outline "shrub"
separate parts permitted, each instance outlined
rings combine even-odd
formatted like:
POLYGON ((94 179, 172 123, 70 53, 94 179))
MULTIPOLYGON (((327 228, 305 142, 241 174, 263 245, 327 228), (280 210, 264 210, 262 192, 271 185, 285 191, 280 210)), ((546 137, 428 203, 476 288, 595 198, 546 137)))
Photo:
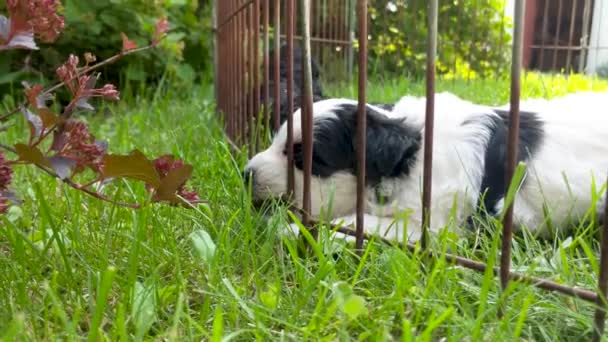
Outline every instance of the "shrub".
MULTIPOLYGON (((148 37, 153 33, 156 18, 165 17, 172 23, 171 30, 158 49, 141 52, 136 59, 132 58, 123 59, 115 64, 106 66, 102 70, 108 81, 123 86, 128 82, 135 85, 154 82, 164 77, 168 78, 174 86, 188 86, 195 81, 206 81, 211 67, 211 44, 210 1, 206 0, 159 1, 137 0, 97 0, 93 1, 65 0, 58 10, 65 19, 66 26, 61 36, 52 44, 40 41, 40 50, 35 53, 20 50, 4 53, 0 64, 0 91, 8 89, 7 85, 25 80, 48 81, 54 77, 55 66, 65 61, 71 53, 80 55, 93 50, 101 61, 115 54, 115 47, 121 45, 121 31, 140 45, 145 43, 148 37)), ((0 12, 7 9, 0 3, 0 12)))
MULTIPOLYGON (((471 72, 483 77, 497 74, 502 75, 508 70, 510 54, 509 44, 511 39, 510 34, 506 31, 511 22, 504 15, 505 0, 469 1, 453 1, 440 1, 438 24, 439 28, 438 43, 438 70, 440 74, 466 74, 471 72)), ((370 20, 370 41, 369 46, 370 72, 378 71, 414 77, 422 77, 425 68, 427 31, 427 2, 418 0, 376 0, 371 3, 369 12, 370 20)))
MULTIPOLYGON (((118 61, 128 55, 148 51, 156 47, 166 35, 169 25, 167 19, 161 19, 155 24, 152 38, 149 44, 140 48, 122 32, 122 51, 96 64, 96 57, 90 52, 84 53, 84 66, 76 55, 70 54, 69 59, 55 70, 61 83, 45 89, 41 84, 30 85, 24 82, 26 100, 17 108, 0 116, 0 123, 15 118, 14 113, 21 112, 28 123, 29 137, 26 142, 18 142, 10 145, 0 144, 0 148, 17 156, 17 160, 9 160, 0 151, 0 213, 6 212, 9 204, 20 201, 10 189, 14 165, 32 165, 75 189, 102 200, 130 207, 137 208, 141 204, 116 202, 101 191, 112 180, 127 179, 142 181, 150 192, 152 201, 180 204, 199 202, 198 194, 186 188, 185 184, 192 172, 192 167, 167 154, 151 161, 137 150, 126 156, 109 154, 107 143, 96 138, 85 123, 74 117, 78 112, 95 110, 90 102, 94 97, 114 101, 119 100, 119 93, 115 86, 109 83, 100 87, 96 85, 99 78, 93 71, 118 61), (64 86, 71 98, 58 115, 49 104, 55 91, 64 86)), ((64 28, 64 18, 58 14, 58 0, 6 0, 8 18, 0 14, 0 53, 15 49, 30 50, 39 49, 34 37, 52 44, 64 28)))

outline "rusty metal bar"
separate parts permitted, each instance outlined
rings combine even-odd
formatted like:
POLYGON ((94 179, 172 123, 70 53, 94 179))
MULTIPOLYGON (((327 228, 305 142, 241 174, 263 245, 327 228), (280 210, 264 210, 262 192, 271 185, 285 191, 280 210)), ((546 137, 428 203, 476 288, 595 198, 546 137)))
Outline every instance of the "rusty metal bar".
POLYGON ((252 116, 256 119, 254 125, 251 130, 253 142, 251 150, 253 150, 252 156, 260 150, 260 142, 261 138, 260 133, 257 128, 259 127, 259 123, 261 119, 260 114, 260 63, 259 59, 260 53, 259 48, 260 36, 260 0, 254 0, 252 9, 253 21, 252 23, 253 27, 253 42, 252 46, 253 54, 253 62, 252 60, 253 70, 252 89, 254 94, 253 103, 253 111, 252 116))
POLYGON ((602 335, 603 335, 605 327, 606 311, 606 298, 608 294, 608 189, 607 189, 604 202, 604 218, 600 250, 600 265, 598 281, 598 291, 596 303, 598 307, 596 308, 594 316, 594 322, 593 341, 600 341, 602 335))
MULTIPOLYGON (((585 0, 583 12, 583 22, 582 35, 580 40, 580 44, 582 48, 581 54, 579 58, 579 64, 578 71, 582 72, 586 63, 587 56, 589 49, 590 30, 591 18, 591 0, 585 0)), ((600 3, 600 7, 602 7, 604 3, 600 3)), ((596 47, 597 51, 599 52, 599 47, 596 47)), ((601 8, 600 9, 600 13, 602 13, 601 8)), ((599 34, 598 37, 599 40, 599 34)))
POLYGON ((354 57, 354 49, 353 42, 355 37, 354 26, 355 18, 353 2, 355 0, 348 0, 348 14, 349 12, 348 21, 349 40, 348 51, 348 71, 347 69, 349 80, 349 84, 352 80, 353 71, 354 57))
POLYGON ((280 80, 281 41, 280 36, 280 17, 281 11, 280 0, 274 0, 274 47, 274 91, 274 101, 273 122, 274 130, 277 131, 280 126, 280 107, 281 109, 280 100, 281 91, 280 80))
MULTIPOLYGON (((514 25, 512 51, 510 106, 507 153, 507 164, 505 186, 507 191, 514 175, 517 159, 519 128, 519 112, 520 98, 523 43, 524 5, 524 0, 516 0, 514 14, 514 25)), ((503 220, 503 230, 500 265, 501 281, 502 288, 505 289, 508 285, 511 260, 511 250, 514 200, 508 207, 503 220)))
MULTIPOLYGON (((350 43, 349 41, 337 39, 324 38, 320 37, 312 37, 310 38, 311 42, 319 43, 323 43, 341 45, 349 45, 350 43)), ((302 40, 302 36, 294 36, 295 41, 296 40, 302 40)), ((282 35, 281 38, 285 38, 285 35, 282 35)))
POLYGON ((294 19, 295 12, 294 3, 295 0, 286 0, 286 22, 287 44, 286 58, 287 60, 287 133, 288 171, 288 196, 290 197, 294 195, 295 181, 293 147, 293 115, 294 109, 293 84, 294 86, 293 69, 294 19))
POLYGON ((226 17, 219 25, 214 28, 215 31, 220 30, 226 25, 232 21, 232 19, 245 10, 254 0, 248 0, 235 10, 231 12, 231 14, 227 16, 226 17))
MULTIPOLYGON (((473 28, 473 33, 471 41, 471 46, 469 50, 469 53, 467 57, 467 62, 471 65, 473 64, 472 61, 474 54, 474 50, 476 49, 477 33, 478 30, 474 27, 473 28)), ((473 11, 473 18, 470 22, 474 24, 473 25, 477 22, 478 18, 478 2, 481 0, 471 0, 475 2, 475 3, 473 11)), ((470 82, 471 78, 471 67, 467 68, 467 82, 470 82)))
MULTIPOLYGON (((570 23, 569 38, 568 45, 569 47, 573 45, 574 29, 575 25, 574 25, 577 8, 578 1, 577 0, 573 0, 573 6, 572 10, 570 23)), ((570 71, 571 67, 572 50, 568 48, 566 64, 566 68, 570 71)))
MULTIPOLYGON (((214 91, 214 96, 216 100, 216 105, 220 110, 219 103, 220 95, 219 91, 220 87, 220 82, 221 80, 219 76, 219 53, 218 36, 218 32, 213 32, 213 69, 214 91)), ((218 7, 217 0, 212 0, 212 26, 215 27, 217 26, 218 12, 218 7)))
MULTIPOLYGON (((313 103, 311 59, 310 50, 310 0, 300 0, 299 14, 301 15, 300 22, 300 30, 303 37, 302 44, 302 50, 303 54, 302 63, 303 75, 301 89, 301 124, 303 152, 303 202, 304 216, 302 222, 305 226, 309 226, 311 210, 311 189, 312 167, 313 141, 313 103)), ((316 240, 317 229, 311 229, 311 233, 316 240)))
POLYGON ((545 48, 557 50, 563 50, 578 51, 583 49, 585 47, 581 46, 565 46, 547 45, 543 45, 545 46, 539 45, 531 45, 531 48, 534 49, 543 49, 545 48))
POLYGON ((542 27, 541 45, 542 47, 540 51, 540 60, 538 68, 543 71, 544 61, 544 54, 546 49, 545 42, 546 34, 548 30, 547 28, 549 16, 548 17, 549 5, 549 1, 551 0, 544 0, 543 20, 542 27))
MULTIPOLYGON (((558 11, 557 20, 556 31, 554 41, 554 46, 558 46, 559 45, 559 41, 561 29, 561 25, 562 19, 561 21, 563 6, 562 0, 558 0, 558 11)), ((552 70, 555 70, 557 65, 557 61, 558 49, 553 49, 553 53, 552 70)))
MULTIPOLYGON (((245 40, 241 38, 236 41, 238 42, 237 49, 237 54, 239 59, 239 63, 237 71, 239 74, 239 90, 238 94, 240 99, 240 103, 239 114, 235 121, 238 131, 238 138, 237 142, 240 146, 246 142, 246 133, 247 117, 249 109, 249 99, 247 89, 247 84, 246 80, 247 74, 247 70, 246 66, 247 62, 245 40)), ((246 35, 246 11, 241 11, 236 17, 238 32, 243 35, 246 35)))
MULTIPOLYGON (((500 23, 501 29, 499 39, 500 39, 499 50, 499 56, 502 56, 503 50, 503 40, 506 27, 505 26, 505 10, 501 11, 500 19, 500 23)), ((500 77, 501 65, 503 63, 497 63, 497 67, 495 73, 495 79, 497 79, 500 77)), ((503 2, 503 6, 506 6, 506 2, 504 0, 503 2)), ((563 0, 558 0, 561 1, 563 0)))
POLYGON ((264 71, 263 87, 264 109, 263 115, 265 124, 263 130, 265 138, 271 128, 270 119, 270 112, 269 108, 270 104, 269 97, 270 93, 269 88, 270 77, 269 46, 269 18, 270 14, 269 9, 269 0, 263 0, 263 25, 264 47, 263 57, 264 71))
POLYGON ((358 108, 356 140, 357 148, 357 188, 356 211, 356 248, 361 254, 363 245, 364 221, 365 199, 366 161, 366 123, 367 118, 366 113, 367 60, 368 49, 367 0, 358 0, 357 5, 359 34, 358 35, 359 39, 358 84, 358 108))
POLYGON ((424 136, 424 156, 423 181, 422 214, 421 220, 422 228, 421 247, 426 250, 428 243, 428 233, 431 223, 431 207, 432 185, 432 167, 433 145, 434 121, 435 87, 435 77, 437 53, 438 19, 438 0, 430 0, 428 3, 428 27, 426 77, 426 106, 424 136))
MULTIPOLYGON (((228 93, 224 94, 225 99, 228 103, 226 107, 226 119, 229 124, 230 130, 234 135, 234 128, 232 125, 238 113, 239 102, 240 98, 236 98, 231 94, 239 94, 237 82, 240 75, 232 68, 228 67, 226 71, 228 83, 228 93)), ((226 30, 225 30, 228 40, 226 45, 227 49, 226 54, 223 58, 224 58, 232 63, 238 62, 237 61, 234 55, 234 51, 238 44, 235 36, 238 34, 238 30, 234 21, 230 21, 226 26, 226 30)), ((234 1, 230 1, 228 5, 230 7, 234 6, 234 1)))
POLYGON ((247 133, 246 140, 248 144, 247 146, 249 158, 252 158, 255 153, 255 147, 256 133, 255 129, 256 125, 255 120, 256 103, 255 94, 255 83, 254 85, 255 78, 254 74, 256 73, 259 66, 253 64, 257 60, 255 56, 257 52, 254 49, 256 45, 255 40, 255 34, 256 28, 254 27, 255 19, 255 9, 248 5, 247 10, 248 15, 247 38, 247 47, 248 53, 247 64, 248 68, 247 77, 247 85, 249 97, 249 109, 247 113, 248 117, 247 133))

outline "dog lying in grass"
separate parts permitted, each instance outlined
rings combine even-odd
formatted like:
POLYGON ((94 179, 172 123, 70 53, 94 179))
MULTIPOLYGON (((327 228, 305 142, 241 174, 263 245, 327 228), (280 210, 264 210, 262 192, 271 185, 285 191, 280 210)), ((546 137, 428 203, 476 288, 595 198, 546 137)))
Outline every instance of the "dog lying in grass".
MULTIPOLYGON (((518 161, 526 165, 515 200, 514 219, 517 228, 525 228, 540 236, 553 234, 552 229, 565 230, 574 222, 584 219, 593 207, 599 216, 606 204, 605 186, 608 169, 608 93, 577 93, 550 100, 528 100, 521 103, 518 161)), ((505 208, 507 135, 509 123, 508 106, 498 108, 474 104, 449 93, 436 94, 431 215, 431 231, 436 233, 446 227, 460 233, 479 218, 500 217, 505 208)), ((423 145, 425 113, 425 99, 405 96, 390 111, 373 105, 367 105, 367 125, 365 211, 369 225, 386 229, 393 221, 407 219, 409 241, 419 240, 422 214, 423 145)), ((357 163, 356 151, 357 101, 343 99, 327 99, 315 103, 313 108, 314 134, 311 192, 313 217, 321 217, 353 223, 356 205, 356 185, 357 163)), ((256 155, 247 163, 244 174, 251 184, 253 201, 258 202, 283 196, 287 193, 287 127, 283 124, 268 149, 256 155)), ((303 166, 302 133, 299 110, 294 113, 294 142, 295 192, 293 202, 298 207, 302 206, 303 166)), ((403 230, 396 224, 390 233, 382 232, 390 238, 402 239, 403 230)))

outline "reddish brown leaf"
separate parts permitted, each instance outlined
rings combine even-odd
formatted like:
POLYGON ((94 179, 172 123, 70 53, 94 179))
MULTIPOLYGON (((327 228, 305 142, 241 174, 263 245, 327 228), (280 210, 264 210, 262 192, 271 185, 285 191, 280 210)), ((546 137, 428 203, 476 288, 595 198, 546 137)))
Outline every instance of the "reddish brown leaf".
POLYGON ((50 109, 46 108, 40 108, 38 111, 39 117, 41 118, 44 129, 47 129, 59 123, 61 121, 60 120, 59 116, 52 112, 50 109))
POLYGON ((156 189, 161 185, 160 178, 151 161, 144 156, 140 151, 135 150, 128 155, 105 155, 103 159, 103 178, 113 178, 118 177, 135 179, 143 181, 156 189))
POLYGON ((129 40, 125 33, 121 33, 122 39, 122 50, 123 52, 137 48, 137 44, 133 41, 129 40))
POLYGON ((22 161, 27 163, 31 163, 47 167, 52 168, 52 165, 39 149, 36 147, 31 147, 27 145, 19 143, 14 145, 14 147, 19 157, 19 161, 22 161))
POLYGON ((186 164, 178 168, 176 168, 168 172, 166 176, 162 179, 160 185, 157 189, 153 198, 157 201, 167 201, 173 203, 180 203, 181 201, 177 196, 177 192, 184 184, 188 180, 192 173, 193 169, 191 165, 186 164))

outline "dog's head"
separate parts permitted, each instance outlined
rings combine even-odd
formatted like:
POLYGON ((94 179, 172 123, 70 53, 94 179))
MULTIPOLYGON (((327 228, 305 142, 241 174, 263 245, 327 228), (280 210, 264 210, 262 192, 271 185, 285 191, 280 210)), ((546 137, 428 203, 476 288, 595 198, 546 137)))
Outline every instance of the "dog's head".
MULTIPOLYGON (((311 214, 317 217, 323 209, 331 209, 331 217, 337 217, 349 214, 355 210, 356 200, 357 151, 356 144, 357 120, 357 103, 351 100, 332 99, 316 102, 313 107, 313 146, 311 192, 311 214)), ((402 118, 397 119, 388 117, 389 112, 368 104, 367 109, 366 152, 366 186, 368 190, 387 180, 406 176, 415 160, 420 149, 421 139, 420 130, 408 126, 402 118)), ((256 155, 247 163, 244 174, 247 181, 251 182, 254 201, 262 201, 272 198, 279 198, 287 194, 288 161, 287 152, 289 148, 293 148, 295 181, 293 199, 295 206, 301 207, 302 203, 304 152, 302 141, 301 113, 299 109, 294 113, 293 146, 287 145, 287 123, 283 124, 268 149, 256 155)))

